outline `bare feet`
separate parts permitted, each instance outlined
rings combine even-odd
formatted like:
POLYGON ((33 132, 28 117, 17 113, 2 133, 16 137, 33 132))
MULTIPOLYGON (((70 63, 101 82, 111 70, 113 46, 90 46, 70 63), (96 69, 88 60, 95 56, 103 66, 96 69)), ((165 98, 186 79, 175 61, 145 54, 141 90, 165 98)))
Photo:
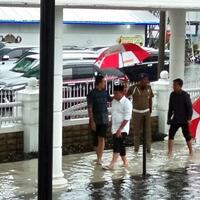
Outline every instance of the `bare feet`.
POLYGON ((172 158, 172 152, 168 152, 167 154, 168 158, 172 158))
POLYGON ((96 163, 96 165, 102 165, 102 160, 97 160, 96 163))
POLYGON ((192 157, 194 153, 193 151, 190 151, 189 154, 190 157, 192 157))
POLYGON ((126 160, 123 165, 125 168, 128 168, 129 165, 128 160, 126 160))

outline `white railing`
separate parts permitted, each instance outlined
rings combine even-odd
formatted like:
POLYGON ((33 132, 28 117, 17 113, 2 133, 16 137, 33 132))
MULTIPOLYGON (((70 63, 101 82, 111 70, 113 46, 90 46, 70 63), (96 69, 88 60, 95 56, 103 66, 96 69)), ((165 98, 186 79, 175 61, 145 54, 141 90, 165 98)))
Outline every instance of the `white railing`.
MULTIPOLYGON (((72 98, 64 99, 64 102, 67 102, 69 104, 74 104, 74 105, 64 110, 63 111, 63 126, 78 125, 83 124, 87 124, 88 122, 88 117, 87 106, 86 97, 74 97, 76 98, 72 98)), ((108 110, 110 116, 110 105, 107 106, 109 106, 108 110)))
POLYGON ((0 90, 0 103, 4 103, 13 102, 15 101, 15 91, 7 90, 0 90))
POLYGON ((0 128, 22 124, 22 106, 23 106, 21 102, 11 102, 9 103, 0 103, 0 128))
MULTIPOLYGON (((63 87, 63 110, 67 109, 71 107, 80 103, 80 97, 84 97, 85 98, 90 91, 95 88, 95 83, 94 79, 92 79, 87 82, 83 81, 75 82, 69 82, 64 84, 63 87), (70 100, 68 101, 65 99, 73 99, 71 98, 76 98, 75 102, 70 100)), ((113 80, 108 80, 106 85, 106 89, 108 90, 110 94, 113 94, 113 80)))
POLYGON ((154 93, 154 95, 152 103, 152 116, 157 116, 158 112, 157 113, 158 109, 157 110, 158 107, 158 102, 157 98, 158 100, 158 95, 157 91, 153 91, 154 93))
POLYGON ((190 95, 190 97, 192 101, 193 102, 199 98, 200 96, 200 87, 198 88, 185 89, 185 91, 187 91, 190 95))
POLYGON ((200 88, 200 80, 186 80, 184 83, 184 87, 185 89, 196 88, 194 89, 199 88, 200 88))

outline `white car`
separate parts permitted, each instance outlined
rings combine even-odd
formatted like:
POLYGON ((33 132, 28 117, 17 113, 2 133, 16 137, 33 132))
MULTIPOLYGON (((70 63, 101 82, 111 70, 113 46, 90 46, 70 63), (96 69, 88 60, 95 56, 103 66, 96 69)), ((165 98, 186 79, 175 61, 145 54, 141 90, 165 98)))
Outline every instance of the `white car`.
POLYGON ((6 81, 8 79, 19 77, 32 68, 38 65, 39 61, 39 55, 37 54, 33 55, 30 55, 26 57, 24 57, 21 61, 17 62, 17 63, 11 70, 7 71, 0 71, 0 82, 2 83, 6 81))
POLYGON ((5 60, 4 61, 0 61, 0 73, 4 72, 2 71, 7 71, 11 69, 19 62, 25 57, 29 55, 38 54, 39 54, 39 48, 35 47, 33 48, 32 48, 24 53, 22 55, 18 60, 18 58, 5 60))
POLYGON ((97 54, 93 52, 81 52, 83 51, 79 52, 81 51, 72 52, 68 52, 64 51, 63 54, 63 60, 90 60, 95 62, 98 57, 98 54, 97 54))

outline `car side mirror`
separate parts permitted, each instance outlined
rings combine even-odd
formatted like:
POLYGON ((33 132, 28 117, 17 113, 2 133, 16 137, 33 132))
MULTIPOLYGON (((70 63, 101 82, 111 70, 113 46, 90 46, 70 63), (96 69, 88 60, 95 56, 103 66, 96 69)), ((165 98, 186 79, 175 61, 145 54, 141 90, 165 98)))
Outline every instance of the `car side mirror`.
POLYGON ((2 59, 2 61, 6 61, 10 59, 11 58, 7 55, 4 55, 2 59))

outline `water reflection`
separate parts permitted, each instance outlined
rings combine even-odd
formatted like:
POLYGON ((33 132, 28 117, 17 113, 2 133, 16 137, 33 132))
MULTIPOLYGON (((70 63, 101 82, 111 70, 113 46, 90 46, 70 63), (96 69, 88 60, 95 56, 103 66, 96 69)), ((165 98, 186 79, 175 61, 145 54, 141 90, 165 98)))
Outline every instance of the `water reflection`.
POLYGON ((199 189, 200 179, 200 166, 194 165, 188 168, 180 168, 172 171, 172 170, 161 172, 162 171, 149 175, 147 175, 145 179, 141 176, 127 176, 121 179, 114 179, 110 181, 98 182, 90 183, 86 189, 77 189, 74 191, 66 192, 62 191, 62 195, 61 196, 54 194, 54 199, 90 199, 95 200, 114 199, 135 200, 152 200, 167 200, 183 199, 188 200, 189 198, 194 199, 200 199, 200 193, 199 189))

